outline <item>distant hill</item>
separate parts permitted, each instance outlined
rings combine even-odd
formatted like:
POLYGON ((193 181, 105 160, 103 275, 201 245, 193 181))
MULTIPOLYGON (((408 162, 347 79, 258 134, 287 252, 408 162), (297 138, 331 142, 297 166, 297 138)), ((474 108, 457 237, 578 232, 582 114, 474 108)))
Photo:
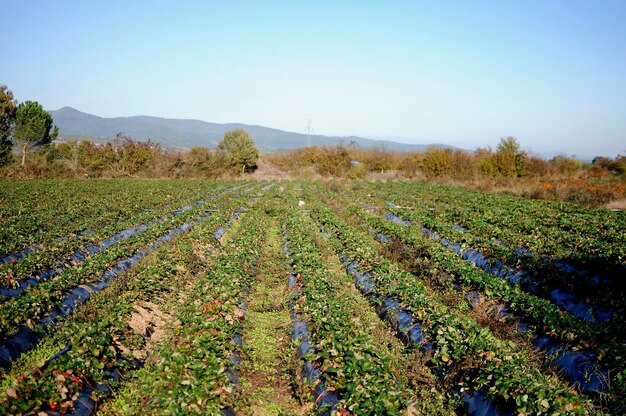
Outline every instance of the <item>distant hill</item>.
POLYGON ((538 156, 546 160, 549 160, 555 157, 560 156, 572 157, 579 160, 587 163, 591 163, 595 157, 595 156, 580 154, 567 154, 563 152, 555 151, 546 151, 537 153, 537 157, 538 156))
MULTIPOLYGON (((226 131, 241 128, 251 134, 260 150, 266 153, 306 146, 308 135, 260 126, 235 123, 221 124, 189 119, 173 119, 145 116, 104 118, 82 112, 70 107, 64 107, 55 111, 49 111, 59 129, 59 140, 86 139, 101 143, 109 141, 118 133, 122 133, 136 140, 150 140, 168 148, 190 148, 194 146, 202 146, 212 148, 222 139, 226 131)), ((384 147, 390 150, 407 151, 421 151, 431 145, 409 144, 350 136, 346 137, 315 135, 311 135, 311 145, 334 145, 342 142, 347 145, 353 142, 364 148, 384 147)), ((445 147, 452 146, 438 145, 445 147)))

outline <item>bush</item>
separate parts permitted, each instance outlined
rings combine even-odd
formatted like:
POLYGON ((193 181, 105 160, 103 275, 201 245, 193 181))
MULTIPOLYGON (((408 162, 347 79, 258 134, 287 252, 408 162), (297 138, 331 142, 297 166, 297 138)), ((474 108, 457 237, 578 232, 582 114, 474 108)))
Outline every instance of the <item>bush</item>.
POLYGON ((557 173, 565 175, 572 175, 578 172, 582 169, 583 165, 581 161, 563 155, 559 155, 551 159, 549 163, 551 166, 557 173))
POLYGON ((452 152, 450 149, 431 147, 425 153, 422 162, 422 172, 428 177, 438 177, 449 176, 453 168, 453 161, 452 152))
POLYGON ((463 179, 469 179, 475 176, 475 164, 474 162, 475 158, 471 154, 461 150, 455 150, 451 152, 452 159, 452 163, 453 167, 452 176, 456 178, 463 179))
POLYGON ((332 148, 328 147, 322 148, 317 161, 317 169, 320 174, 324 176, 328 176, 345 177, 351 168, 351 158, 346 148, 342 146, 332 148))
POLYGON ((397 169, 401 171, 406 177, 413 178, 417 177, 420 170, 420 166, 422 165, 423 157, 422 153, 415 152, 413 153, 409 153, 400 159, 398 163, 397 169))
POLYGON ((360 179, 364 178, 367 172, 367 170, 363 164, 355 164, 357 165, 352 165, 348 173, 348 177, 351 179, 360 179))
POLYGON ((159 146, 150 142, 138 142, 134 141, 128 137, 118 135, 114 143, 114 147, 116 163, 120 176, 132 176, 142 172, 146 172, 151 165, 155 153, 159 152, 159 146))
POLYGON ((530 156, 525 159, 524 164, 524 170, 527 176, 532 177, 540 177, 545 176, 549 174, 551 169, 550 163, 543 159, 535 156, 530 156))

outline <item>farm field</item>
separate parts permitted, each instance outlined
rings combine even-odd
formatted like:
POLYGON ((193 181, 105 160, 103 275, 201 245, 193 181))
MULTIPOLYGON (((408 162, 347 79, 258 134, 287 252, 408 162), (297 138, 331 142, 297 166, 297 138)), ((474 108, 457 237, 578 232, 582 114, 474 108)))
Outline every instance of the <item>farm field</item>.
POLYGON ((439 415, 626 414, 626 214, 553 201, 539 201, 412 182, 316 181, 96 180, 0 181, 0 414, 134 415, 138 414, 319 415, 376 414, 439 415))

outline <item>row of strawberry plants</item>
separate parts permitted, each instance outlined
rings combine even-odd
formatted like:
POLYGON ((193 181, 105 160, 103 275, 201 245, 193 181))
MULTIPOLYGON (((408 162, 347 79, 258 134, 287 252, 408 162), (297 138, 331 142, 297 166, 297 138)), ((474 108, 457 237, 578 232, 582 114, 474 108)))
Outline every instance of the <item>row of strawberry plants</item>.
MULTIPOLYGON (((0 279, 4 280, 3 285, 7 286, 16 285, 18 281, 34 271, 32 269, 52 268, 56 259, 65 255, 79 258, 94 251, 121 236, 128 236, 138 229, 146 227, 145 223, 166 215, 177 215, 189 209, 195 204, 202 204, 208 198, 212 198, 211 193, 234 191, 246 184, 232 184, 228 187, 215 183, 210 186, 195 189, 194 194, 185 196, 163 203, 134 212, 115 222, 109 223, 102 218, 103 213, 95 211, 81 218, 82 222, 89 222, 89 227, 79 232, 59 237, 50 236, 36 244, 0 259, 0 279)), ((123 205, 117 210, 124 211, 123 205)))
MULTIPOLYGON (((312 224, 290 209, 285 215, 289 254, 296 281, 292 282, 298 289, 293 298, 293 310, 306 325, 308 343, 299 345, 300 355, 305 363, 303 373, 316 383, 313 387, 324 386, 316 392, 317 403, 328 403, 339 415, 347 412, 358 414, 396 414, 410 410, 414 398, 412 392, 397 381, 397 374, 393 373, 388 357, 374 347, 373 342, 357 322, 357 317, 344 305, 336 277, 326 267, 311 236, 312 224), (325 401, 329 394, 336 400, 325 401)), ((295 338, 303 341, 296 332, 295 338)))
POLYGON ((204 214, 191 221, 169 230, 150 244, 138 251, 130 257, 117 262, 114 266, 107 269, 97 281, 81 285, 71 290, 63 300, 61 306, 51 311, 44 317, 27 326, 22 325, 17 328, 16 334, 2 341, 0 345, 0 366, 5 367, 25 352, 31 349, 44 335, 47 330, 54 328, 58 321, 74 313, 77 307, 90 298, 93 293, 97 293, 109 286, 118 276, 140 261, 151 252, 166 242, 185 232, 190 228, 201 222, 210 215, 204 214))
MULTIPOLYGON (((561 313, 556 306, 508 286, 503 279, 496 278, 456 258, 439 245, 422 236, 424 244, 418 244, 418 236, 406 237, 414 228, 406 230, 407 222, 396 217, 391 219, 404 226, 399 226, 367 213, 362 209, 351 207, 352 210, 375 229, 377 234, 391 236, 411 245, 415 252, 423 253, 440 264, 445 264, 456 281, 482 291, 482 295, 490 299, 507 303, 507 307, 517 315, 534 323, 534 330, 525 329, 528 325, 524 324, 519 328, 524 328, 523 332, 531 334, 535 346, 548 354, 555 364, 563 370, 564 374, 578 385, 581 390, 588 392, 596 392, 609 389, 602 396, 594 396, 598 402, 609 401, 611 407, 618 409, 626 408, 624 399, 626 370, 617 364, 622 361, 625 352, 620 334, 616 332, 614 326, 601 328, 587 324, 561 313)), ((439 236, 429 230, 421 228, 419 233, 431 238, 439 236)), ((451 248, 455 245, 444 239, 436 238, 446 247, 451 248)), ((456 244, 456 251, 460 253, 460 245, 456 244)), ((475 301, 470 299, 470 306, 475 301)), ((476 294, 470 294, 474 299, 476 294)))
MULTIPOLYGON (((391 212, 416 223, 424 224, 424 232, 437 239, 443 244, 461 254, 489 272, 522 284, 525 289, 557 303, 570 312, 590 321, 604 321, 616 315, 611 321, 611 326, 624 328, 623 311, 624 307, 623 296, 615 290, 609 291, 604 290, 603 285, 596 284, 593 279, 583 277, 571 270, 555 267, 553 263, 505 245, 500 241, 476 234, 466 228, 456 224, 450 225, 444 220, 440 220, 446 211, 442 209, 431 213, 429 209, 400 207, 387 201, 391 212), (514 270, 504 263, 522 267, 523 271, 514 270), (443 232, 447 238, 442 238, 438 232, 443 232), (488 259, 497 259, 490 263, 488 259)), ((372 206, 372 198, 364 198, 363 194, 353 193, 353 197, 373 208, 380 208, 380 202, 372 206)), ((397 196, 394 200, 410 204, 410 197, 397 196)), ((375 196, 385 201, 389 196, 383 190, 375 196)), ((390 218, 400 223, 400 219, 392 216, 390 218)), ((596 279, 606 285, 605 280, 596 279)))
MULTIPOLYGON (((203 273, 213 246, 208 244, 218 224, 226 223, 232 204, 223 211, 216 213, 207 220, 197 225, 192 231, 160 249, 137 267, 124 274, 103 292, 92 297, 75 315, 59 325, 47 341, 48 345, 67 346, 52 360, 47 360, 45 367, 38 367, 25 375, 22 369, 10 373, 5 377, 13 381, 1 403, 10 412, 46 411, 50 410, 64 412, 92 412, 117 387, 117 381, 125 377, 143 365, 150 352, 148 346, 150 330, 139 334, 131 322, 137 306, 150 305, 154 308, 177 307, 177 300, 195 273, 203 273)), ((172 324, 161 322, 163 326, 172 324)))
POLYGON ((173 330, 168 341, 158 345, 154 352, 156 358, 131 376, 123 385, 114 401, 104 409, 104 414, 233 414, 241 400, 237 385, 237 364, 244 351, 239 339, 244 323, 246 292, 254 280, 254 270, 259 248, 257 242, 263 240, 265 231, 260 216, 261 211, 252 211, 245 216, 234 234, 207 267, 195 276, 189 297, 176 315, 178 323, 173 330))
MULTIPOLYGON (((361 272, 362 265, 346 252, 344 244, 325 229, 324 225, 320 225, 320 230, 329 241, 336 252, 341 254, 341 259, 346 271, 352 278, 355 286, 374 308, 378 317, 389 325, 403 343, 408 346, 408 351, 422 355, 421 361, 428 361, 433 353, 432 344, 425 342, 421 329, 421 325, 401 303, 389 296, 381 295, 369 271, 361 272)), ((441 383, 448 384, 448 393, 439 397, 447 397, 448 402, 455 408, 471 415, 499 415, 503 413, 492 400, 488 398, 484 390, 469 393, 450 386, 450 380, 446 378, 447 369, 445 365, 434 365, 431 361, 429 366, 422 368, 432 370, 431 374, 435 377, 439 377, 441 383), (466 409, 458 409, 461 401, 466 409)), ((450 407, 447 411, 439 405, 440 414, 448 414, 452 411, 450 407)), ((367 234, 362 236, 368 238, 367 234)), ((432 412, 432 408, 428 412, 432 412)))
POLYGON ((0 266, 0 271, 6 281, 6 287, 0 288, 0 297, 7 298, 13 297, 23 293, 26 289, 54 276, 66 268, 74 266, 83 262, 89 257, 107 249, 118 242, 126 239, 174 216, 178 216, 190 210, 195 206, 205 205, 206 201, 248 186, 244 184, 221 190, 217 193, 217 189, 209 195, 202 195, 202 199, 194 198, 193 202, 172 207, 171 203, 158 210, 152 210, 137 217, 129 219, 93 233, 87 238, 67 240, 61 245, 53 244, 28 256, 23 260, 0 266))
POLYGON ((378 187, 382 194, 391 196, 401 204, 410 203, 417 210, 434 212, 444 216, 447 220, 476 230, 477 233, 499 239, 514 247, 526 247, 538 256, 560 259, 559 265, 566 260, 580 267, 599 268, 598 272, 611 272, 617 269, 609 267, 602 271, 604 265, 623 265, 626 258, 624 250, 626 239, 623 231, 626 226, 626 217, 624 213, 608 211, 604 209, 589 209, 565 203, 554 203, 504 196, 497 196, 452 188, 427 186, 415 184, 394 184, 384 188, 378 187))
POLYGON ((365 237, 344 224, 326 206, 316 205, 320 222, 335 234, 343 244, 347 254, 369 273, 382 299, 393 298, 419 323, 423 343, 428 343, 434 352, 431 361, 432 365, 444 368, 465 393, 486 391, 488 397, 505 409, 512 406, 520 413, 536 413, 563 412, 586 413, 593 410, 590 403, 572 392, 555 377, 543 375, 535 366, 531 355, 519 350, 514 344, 499 340, 486 328, 482 328, 474 321, 449 309, 415 276, 405 271, 397 265, 376 254, 373 246, 367 246, 365 237))
MULTIPOLYGON (((620 397, 624 397, 626 369, 619 364, 625 353, 623 344, 620 336, 607 328, 589 324, 563 312, 560 308, 546 300, 538 298, 523 291, 517 286, 511 286, 504 280, 489 274, 464 261, 428 238, 417 234, 410 229, 388 222, 356 208, 356 213, 378 231, 399 239, 409 245, 413 250, 424 254, 438 264, 444 265, 445 269, 460 283, 478 290, 488 299, 504 302, 511 311, 531 324, 531 329, 524 329, 524 333, 529 332, 533 337, 533 344, 548 354, 558 366, 563 368, 564 374, 578 384, 583 391, 596 392, 605 390, 612 407, 622 408, 626 405, 620 397)), ((597 400, 607 400, 603 395, 597 400)))
MULTIPOLYGON (((17 261, 6 263, 0 266, 0 274, 2 278, 0 296, 13 297, 24 291, 26 287, 35 285, 40 281, 50 278, 65 268, 81 263, 89 256, 106 249, 118 242, 144 230, 156 223, 164 221, 172 216, 179 215, 192 208, 193 204, 182 202, 171 206, 167 206, 146 212, 97 230, 87 236, 69 239, 47 245, 17 261)), ((203 204, 206 197, 202 195, 202 199, 192 202, 198 205, 203 204)))
MULTIPOLYGON (((615 297, 601 296, 607 293, 601 288, 608 284, 614 285, 614 289, 624 291, 626 286, 620 278, 616 284, 610 276, 620 275, 624 271, 623 267, 602 267, 594 272, 574 267, 554 252, 543 250, 536 252, 519 246, 529 239, 529 234, 516 232, 514 224, 498 222, 495 218, 484 219, 482 214, 472 211, 470 215, 464 207, 472 204, 464 199, 457 199, 455 205, 436 202, 437 193, 422 192, 418 194, 400 195, 396 194, 391 198, 390 190, 381 189, 378 196, 393 205, 411 205, 410 209, 403 210, 421 218, 429 218, 436 222, 451 224, 451 228, 462 237, 467 233, 473 233, 475 242, 490 246, 489 251, 506 257, 508 261, 521 264, 531 273, 542 276, 542 280, 555 280, 556 284, 571 286, 573 291, 597 294, 599 304, 608 305, 615 297), (391 203, 389 199, 396 201, 391 203)), ((587 228, 590 219, 570 218, 566 213, 560 212, 558 227, 554 226, 544 230, 545 235, 539 235, 540 239, 545 239, 559 247, 562 246, 559 228, 566 227, 570 232, 583 232, 585 240, 602 238, 608 234, 623 233, 625 225, 622 218, 621 225, 619 213, 609 213, 612 218, 601 226, 596 223, 593 228, 587 228), (580 230, 580 226, 586 226, 587 231, 580 230), (583 221, 581 225, 576 225, 577 221, 583 221)), ((612 249, 624 243, 623 234, 621 241, 615 236, 602 244, 612 249)), ((585 254, 578 247, 574 253, 567 252, 563 254, 590 258, 591 254, 585 254)), ((595 218, 595 212, 586 212, 587 217, 595 218)), ((538 240, 534 234, 530 242, 538 240)), ((494 215, 487 211, 486 216, 494 215)), ((618 301, 612 303, 619 304, 623 303, 618 301)))
MULTIPOLYGON (((312 396, 318 414, 329 415, 337 411, 337 404, 340 398, 333 387, 328 388, 325 383, 320 370, 315 367, 319 366, 310 355, 306 355, 311 349, 311 343, 309 327, 308 323, 302 315, 297 310, 295 301, 292 299, 289 306, 293 333, 292 338, 292 343, 296 346, 295 351, 295 355, 298 360, 300 380, 304 387, 305 392, 312 396)), ((301 289, 298 280, 298 276, 290 263, 288 283, 292 298, 301 294, 301 289)), ((284 254, 287 258, 291 255, 289 247, 290 243, 287 234, 286 225, 283 230, 283 248, 284 254)))
POLYGON ((473 234, 469 232, 463 232, 451 226, 426 216, 417 215, 411 211, 400 209, 390 209, 393 213, 416 224, 423 224, 425 231, 445 245, 453 249, 465 259, 470 259, 480 267, 501 277, 509 278, 527 291, 555 302, 569 312, 590 322, 603 322, 609 320, 614 329, 616 324, 624 328, 624 294, 619 291, 606 292, 606 287, 594 283, 573 273, 569 273, 552 267, 544 261, 535 257, 519 254, 517 250, 473 234), (506 265, 515 265, 515 269, 506 265), (445 238, 438 234, 443 233, 445 238))
MULTIPOLYGON (((62 243, 68 240, 77 239, 89 239, 91 235, 103 228, 113 226, 126 220, 126 216, 116 221, 112 222, 110 216, 119 214, 114 210, 109 210, 109 212, 102 212, 97 210, 93 210, 85 213, 81 218, 81 223, 87 227, 77 231, 71 231, 77 225, 71 222, 66 223, 67 233, 58 235, 54 235, 49 232, 42 239, 31 245, 0 257, 0 264, 18 261, 31 254, 56 243, 62 243)), ((130 215, 135 216, 144 213, 149 213, 155 210, 167 209, 177 204, 181 204, 186 201, 193 200, 194 195, 186 195, 181 194, 179 198, 163 203, 163 201, 154 201, 157 205, 148 205, 138 204, 130 215)), ((22 223, 16 222, 16 228, 18 232, 16 236, 18 239, 20 233, 29 233, 27 228, 35 213, 29 213, 20 219, 22 223)), ((49 215, 49 213, 38 213, 37 216, 42 216, 49 215)), ((43 208, 47 205, 42 202, 39 208, 43 208)), ((53 207, 47 207, 50 211, 54 209, 53 207)), ((199 196, 199 189, 195 189, 199 196)), ((96 201, 100 198, 96 196, 96 201)), ((221 188, 217 187, 214 190, 221 188)))
MULTIPOLYGON (((45 315, 68 301, 67 297, 71 290, 82 284, 98 281, 108 273, 118 267, 118 262, 128 258, 141 251, 143 247, 147 247, 159 237, 167 234, 168 230, 183 226, 211 207, 218 207, 230 199, 225 195, 215 200, 211 200, 208 206, 196 206, 182 214, 156 225, 145 231, 119 243, 110 249, 91 257, 81 264, 71 269, 67 269, 51 280, 42 283, 28 290, 22 295, 9 300, 0 306, 0 333, 4 337, 14 334, 18 330, 17 325, 24 325, 41 318, 45 315)), ((73 303, 73 299, 68 300, 73 303)))
POLYGON ((445 265, 446 269, 464 283, 471 285, 484 293, 487 297, 505 301, 514 310, 542 327, 546 327, 550 333, 564 342, 569 342, 576 346, 581 347, 589 344, 600 345, 603 351, 602 355, 614 360, 624 356, 624 347, 620 346, 620 337, 607 328, 589 323, 571 316, 549 301, 537 297, 524 291, 519 287, 476 267, 471 263, 464 260, 452 252, 423 234, 414 227, 405 227, 368 213, 360 208, 352 207, 353 212, 377 230, 398 238, 419 252, 439 263, 445 265))
POLYGON ((74 233, 79 233, 95 225, 94 220, 98 218, 98 226, 103 227, 150 209, 205 194, 215 187, 215 182, 185 181, 168 181, 160 182, 127 180, 107 181, 13 181, 7 186, 2 187, 2 204, 0 208, 0 220, 3 225, 0 229, 0 252, 3 257, 15 251, 37 244, 45 245, 52 242, 57 238, 63 238, 74 233))
MULTIPOLYGON (((578 346, 567 345, 556 340, 552 336, 545 334, 546 326, 541 332, 531 328, 535 326, 522 321, 523 317, 519 310, 512 315, 508 305, 504 304, 507 312, 499 312, 499 317, 514 318, 518 319, 517 325, 519 333, 531 336, 533 345, 548 355, 550 359, 554 362, 569 379, 579 385, 579 389, 585 392, 597 393, 605 389, 610 384, 609 371, 598 361, 596 353, 578 346)), ((477 308, 484 293, 471 290, 464 295, 471 308, 477 308)), ((473 250, 468 250, 462 253, 464 260, 468 254, 468 259, 473 261, 473 256, 478 254, 473 250)), ((492 301, 502 302, 501 298, 493 297, 493 292, 487 291, 488 295, 486 297, 492 301)), ((460 286, 463 279, 451 278, 450 282, 460 286)), ((432 238, 439 239, 435 232, 425 231, 424 233, 432 238)), ((442 245, 451 248, 447 241, 443 237, 440 241, 442 245)), ((504 277, 487 268, 488 272, 499 277, 504 277)), ((514 271, 514 276, 521 276, 520 271, 514 271)), ((385 235, 377 230, 377 235, 385 235)), ((500 309, 494 309, 491 313, 496 312, 500 309)), ((501 268, 497 270, 507 271, 501 268)), ((462 289, 458 286, 457 290, 462 289)))
MULTIPOLYGON (((626 373, 623 367, 616 365, 624 354, 620 336, 615 329, 614 321, 610 329, 606 328, 600 329, 587 325, 585 329, 574 336, 572 332, 580 329, 580 321, 565 315, 565 322, 569 330, 559 328, 559 321, 553 317, 558 315, 555 305, 541 304, 532 295, 524 299, 525 294, 512 292, 504 296, 505 300, 517 299, 506 307, 514 309, 515 314, 538 324, 530 331, 525 323, 520 325, 522 332, 532 336, 533 345, 545 352, 558 367, 584 391, 593 392, 609 389, 602 395, 593 397, 599 402, 609 400, 611 406, 618 409, 626 408, 626 402, 620 399, 624 394, 624 380, 626 373), (536 318, 545 319, 538 323, 536 318), (599 343, 598 339, 604 340, 604 344, 599 343)), ((464 269, 452 268, 454 280, 485 291, 481 294, 491 300, 502 301, 500 288, 507 285, 503 282, 493 282, 493 276, 481 276, 474 267, 468 264, 464 269)), ((460 253, 462 246, 453 243, 422 227, 423 234, 437 240, 443 245, 460 253)), ((501 276, 523 276, 521 272, 506 268, 500 263, 496 263, 494 268, 488 268, 489 272, 501 276)), ((472 250, 463 252, 463 257, 472 260, 483 255, 472 250)), ((378 223, 397 230, 402 229, 378 218, 378 223)), ((471 292, 469 302, 471 306, 475 306, 476 293, 471 292)), ((389 218, 406 226, 407 222, 396 217, 389 218)), ((442 261, 444 265, 448 259, 436 256, 434 261, 442 261)), ((385 240, 390 241, 378 228, 377 234, 385 240)), ((398 237, 393 231, 382 229, 384 233, 398 237)), ((417 252, 424 251, 424 247, 412 247, 417 252)), ((443 250, 440 246, 433 249, 443 250)))

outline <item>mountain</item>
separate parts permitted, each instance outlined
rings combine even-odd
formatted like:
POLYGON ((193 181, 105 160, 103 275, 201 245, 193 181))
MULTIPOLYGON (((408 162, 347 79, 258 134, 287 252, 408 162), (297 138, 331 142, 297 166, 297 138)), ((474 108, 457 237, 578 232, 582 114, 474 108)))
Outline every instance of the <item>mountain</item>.
MULTIPOLYGON (((101 143, 109 141, 119 132, 136 140, 150 140, 158 143, 167 148, 190 148, 194 146, 202 146, 212 148, 222 139, 226 131, 241 128, 247 131, 253 138, 258 148, 265 153, 302 147, 307 145, 308 138, 306 134, 295 133, 261 126, 236 123, 221 124, 189 119, 173 119, 145 116, 104 118, 82 112, 70 107, 64 107, 55 111, 49 111, 59 129, 59 140, 86 139, 101 143)), ((342 142, 347 145, 353 142, 364 148, 383 147, 390 150, 407 151, 422 151, 430 145, 409 144, 350 136, 346 137, 315 135, 311 135, 311 145, 334 145, 342 142)))

